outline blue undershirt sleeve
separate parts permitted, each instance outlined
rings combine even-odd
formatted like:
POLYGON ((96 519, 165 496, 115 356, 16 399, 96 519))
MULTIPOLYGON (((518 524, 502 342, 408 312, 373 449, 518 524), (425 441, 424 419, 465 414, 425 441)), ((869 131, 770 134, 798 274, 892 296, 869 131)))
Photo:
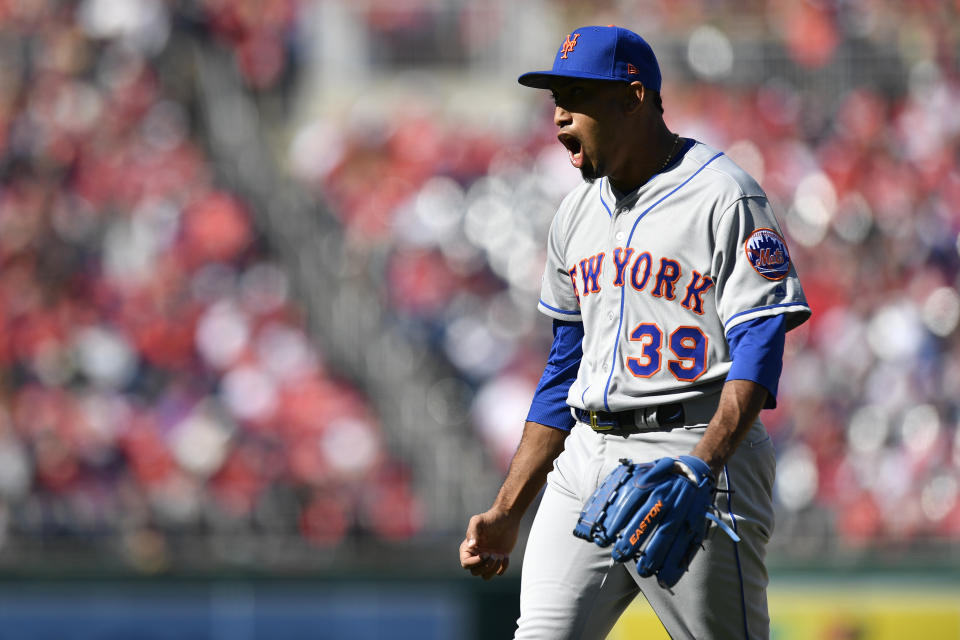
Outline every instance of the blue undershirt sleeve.
POLYGON ((582 322, 553 320, 554 341, 545 368, 535 392, 526 420, 559 429, 569 431, 575 423, 574 419, 566 402, 569 389, 576 378, 582 356, 582 343, 584 331, 582 322))
POLYGON ((776 398, 782 367, 786 328, 785 315, 781 314, 746 321, 731 328, 726 335, 730 349, 732 364, 727 376, 727 380, 739 379, 750 380, 766 388, 768 393, 764 409, 776 408, 776 398))

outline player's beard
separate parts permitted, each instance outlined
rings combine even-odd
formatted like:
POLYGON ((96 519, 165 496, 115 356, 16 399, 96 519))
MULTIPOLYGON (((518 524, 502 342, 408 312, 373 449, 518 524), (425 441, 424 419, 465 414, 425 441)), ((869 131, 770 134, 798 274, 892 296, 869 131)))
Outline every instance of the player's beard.
POLYGON ((598 163, 595 165, 589 162, 585 162, 580 168, 581 175, 584 181, 590 184, 603 177, 603 167, 598 163))

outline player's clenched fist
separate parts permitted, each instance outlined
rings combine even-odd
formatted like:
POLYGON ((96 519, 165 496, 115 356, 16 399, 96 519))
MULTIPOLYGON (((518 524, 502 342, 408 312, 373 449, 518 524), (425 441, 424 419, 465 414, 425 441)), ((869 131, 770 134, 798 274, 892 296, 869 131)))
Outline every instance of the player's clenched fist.
POLYGON ((509 566, 509 555, 516 543, 518 536, 519 522, 505 513, 494 508, 484 513, 473 516, 469 521, 465 538, 460 546, 460 565, 474 576, 479 576, 486 580, 503 574, 509 566))

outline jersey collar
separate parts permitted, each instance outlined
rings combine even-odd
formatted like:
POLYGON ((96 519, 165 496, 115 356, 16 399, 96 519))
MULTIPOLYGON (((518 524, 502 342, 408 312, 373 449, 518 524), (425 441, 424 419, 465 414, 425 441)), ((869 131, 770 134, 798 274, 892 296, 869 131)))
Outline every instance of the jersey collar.
POLYGON ((603 178, 601 182, 602 198, 605 202, 614 203, 613 210, 632 207, 644 189, 656 182, 663 176, 669 173, 681 164, 686 155, 698 142, 691 138, 686 138, 675 158, 662 172, 655 174, 646 182, 627 194, 618 194, 613 188, 608 177, 603 178))

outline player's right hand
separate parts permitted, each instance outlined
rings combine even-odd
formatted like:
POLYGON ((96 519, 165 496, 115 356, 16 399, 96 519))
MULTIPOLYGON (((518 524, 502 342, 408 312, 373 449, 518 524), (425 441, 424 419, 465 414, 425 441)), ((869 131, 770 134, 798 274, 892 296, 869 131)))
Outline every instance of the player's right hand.
POLYGON ((469 521, 465 537, 460 546, 460 558, 461 566, 475 576, 479 576, 486 580, 503 574, 509 566, 509 555, 517 541, 519 524, 503 512, 493 509, 474 516, 469 521))

